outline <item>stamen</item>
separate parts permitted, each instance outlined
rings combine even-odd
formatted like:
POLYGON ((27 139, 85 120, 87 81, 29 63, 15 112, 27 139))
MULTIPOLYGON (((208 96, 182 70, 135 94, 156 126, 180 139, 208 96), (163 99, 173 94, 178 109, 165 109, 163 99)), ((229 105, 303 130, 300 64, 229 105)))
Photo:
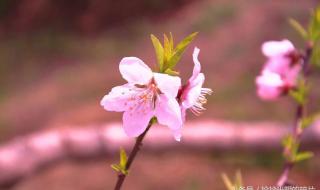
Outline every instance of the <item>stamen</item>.
POLYGON ((201 114, 203 112, 201 111, 207 110, 202 106, 207 103, 207 100, 205 96, 207 95, 211 95, 213 91, 211 89, 207 88, 201 88, 201 92, 194 105, 190 108, 191 112, 197 116, 201 114))
POLYGON ((133 90, 138 91, 138 92, 129 98, 127 100, 128 103, 131 103, 131 108, 128 109, 132 112, 147 114, 147 110, 150 108, 153 108, 154 110, 155 106, 156 100, 158 96, 159 90, 156 85, 156 84, 151 82, 150 84, 146 85, 135 85, 136 88, 133 90))

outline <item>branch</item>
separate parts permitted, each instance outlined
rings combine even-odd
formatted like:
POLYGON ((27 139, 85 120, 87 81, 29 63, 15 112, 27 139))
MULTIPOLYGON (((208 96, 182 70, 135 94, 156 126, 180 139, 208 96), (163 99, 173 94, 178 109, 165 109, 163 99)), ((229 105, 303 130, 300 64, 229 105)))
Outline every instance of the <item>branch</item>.
MULTIPOLYGON (((142 145, 142 142, 145 136, 149 130, 153 123, 153 122, 151 119, 145 131, 138 137, 134 146, 130 154, 127 162, 125 168, 126 171, 129 171, 130 167, 134 160, 142 145)), ((118 179, 116 183, 115 190, 120 190, 123 183, 126 177, 126 174, 120 173, 118 175, 118 179)))
MULTIPOLYGON (((301 136, 304 131, 299 126, 301 121, 305 116, 306 109, 306 105, 301 103, 297 105, 295 118, 295 122, 293 127, 292 136, 295 140, 296 142, 300 143, 301 141, 301 136)), ((288 185, 289 175, 290 172, 295 164, 294 162, 287 160, 284 165, 284 168, 277 182, 277 186, 280 187, 288 185)), ((303 60, 302 71, 303 76, 306 82, 309 72, 309 63, 312 53, 312 44, 308 43, 305 51, 305 55, 303 60)), ((285 147, 284 152, 286 152, 287 151, 285 147)))

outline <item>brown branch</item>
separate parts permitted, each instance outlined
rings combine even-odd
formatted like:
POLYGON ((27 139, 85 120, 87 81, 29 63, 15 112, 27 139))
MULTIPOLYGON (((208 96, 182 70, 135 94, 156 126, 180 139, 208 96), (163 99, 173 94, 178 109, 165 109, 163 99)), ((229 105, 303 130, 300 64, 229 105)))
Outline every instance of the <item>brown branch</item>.
MULTIPOLYGON (((128 137, 124 134, 121 123, 110 123, 105 125, 97 126, 65 127, 52 129, 18 137, 6 143, 0 145, 0 188, 12 185, 26 178, 43 169, 58 163, 63 160, 70 159, 79 159, 84 160, 98 157, 102 158, 117 154, 120 146, 126 149, 130 148, 134 139, 128 137)), ((280 124, 268 122, 253 122, 249 123, 245 122, 209 121, 204 121, 200 122, 189 122, 184 126, 182 140, 181 142, 176 142, 173 138, 170 130, 165 127, 159 126, 153 126, 144 141, 144 149, 148 151, 156 151, 154 152, 182 149, 187 149, 193 151, 206 151, 219 150, 226 151, 243 149, 254 151, 262 151, 280 149, 281 138, 289 132, 289 128, 280 124)), ((312 147, 316 148, 320 146, 320 123, 314 124, 303 136, 304 146, 312 147)))
MULTIPOLYGON (((293 126, 292 136, 295 140, 295 142, 300 143, 301 141, 301 136, 303 132, 299 125, 300 125, 301 120, 303 119, 305 115, 306 105, 304 104, 298 104, 297 107, 296 111, 294 127, 293 126)), ((288 185, 289 175, 290 172, 294 166, 295 163, 289 160, 286 160, 282 173, 278 179, 277 184, 280 187, 288 185)), ((304 58, 302 66, 302 71, 303 77, 305 81, 305 84, 307 84, 306 82, 309 70, 309 63, 312 53, 312 44, 308 42, 306 49, 304 58)), ((284 152, 286 152, 287 151, 285 147, 284 152)))
MULTIPOLYGON (((145 136, 149 130, 153 123, 151 119, 146 129, 136 140, 136 142, 130 154, 127 162, 125 167, 126 171, 129 171, 131 165, 136 156, 142 145, 142 142, 145 136)), ((122 173, 119 173, 117 182, 116 183, 115 190, 120 190, 123 183, 126 177, 126 175, 122 173)))

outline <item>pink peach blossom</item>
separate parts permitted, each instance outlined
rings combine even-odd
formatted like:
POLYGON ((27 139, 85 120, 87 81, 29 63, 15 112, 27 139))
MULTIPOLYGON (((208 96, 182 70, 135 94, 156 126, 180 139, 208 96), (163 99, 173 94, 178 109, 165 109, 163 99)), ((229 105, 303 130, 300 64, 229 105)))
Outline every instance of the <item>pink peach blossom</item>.
MULTIPOLYGON (((149 67, 141 60, 135 57, 126 57, 121 60, 119 67, 121 75, 129 83, 112 88, 111 92, 104 96, 100 104, 108 111, 124 112, 123 117, 123 126, 127 135, 131 137, 136 137, 144 132, 151 118, 155 116, 160 124, 167 125, 174 133, 182 127, 181 111, 179 105, 176 99, 181 83, 181 79, 178 77, 160 73, 153 73, 149 67)), ((180 140, 177 136, 176 140, 180 140)))
POLYGON ((213 91, 209 88, 204 88, 202 87, 205 79, 205 77, 203 73, 199 73, 201 72, 201 65, 198 59, 198 57, 200 50, 199 48, 195 47, 193 54, 193 58, 194 66, 192 75, 189 79, 186 85, 181 88, 180 91, 179 101, 181 106, 182 119, 185 121, 185 118, 186 110, 189 109, 196 115, 200 114, 205 108, 202 106, 207 102, 206 95, 210 95, 213 91))
POLYGON ((270 41, 263 43, 262 48, 262 52, 268 59, 264 67, 265 68, 269 69, 270 71, 278 73, 282 75, 287 73, 291 66, 292 60, 292 56, 295 51, 295 49, 293 45, 290 41, 285 39, 286 40, 278 41, 270 41))
POLYGON ((284 94, 289 90, 295 87, 296 85, 300 70, 301 70, 301 60, 296 58, 296 51, 292 43, 288 40, 283 40, 281 41, 271 41, 265 42, 262 46, 262 51, 264 55, 268 58, 266 64, 265 64, 261 75, 256 78, 257 89, 257 93, 260 98, 266 100, 273 100, 284 94))
POLYGON ((268 71, 270 70, 264 69, 261 75, 256 78, 256 83, 258 86, 257 93, 260 98, 266 100, 273 100, 277 98, 281 95, 283 90, 284 82, 279 74, 272 72, 268 71))

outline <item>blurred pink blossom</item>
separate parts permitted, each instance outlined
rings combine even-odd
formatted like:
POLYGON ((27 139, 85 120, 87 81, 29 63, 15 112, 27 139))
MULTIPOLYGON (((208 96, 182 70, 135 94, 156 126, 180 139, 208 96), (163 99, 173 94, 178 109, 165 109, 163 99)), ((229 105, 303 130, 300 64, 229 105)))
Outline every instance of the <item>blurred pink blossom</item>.
POLYGON ((300 57, 293 45, 290 41, 285 39, 281 41, 271 41, 265 42, 262 46, 262 52, 268 59, 263 69, 261 74, 256 78, 257 92, 258 96, 262 99, 267 100, 273 100, 284 94, 286 94, 288 91, 296 86, 297 81, 301 67, 301 62, 300 57))
POLYGON ((155 116, 160 124, 168 126, 174 133, 176 140, 180 140, 180 136, 175 133, 179 131, 182 125, 181 111, 178 103, 176 99, 181 83, 181 79, 178 77, 160 73, 153 73, 151 69, 141 60, 135 57, 126 57, 121 60, 119 67, 121 75, 129 83, 112 88, 111 92, 103 97, 100 104, 107 110, 110 111, 124 112, 123 117, 123 126, 127 135, 131 137, 136 137, 144 132, 151 118, 155 116))

